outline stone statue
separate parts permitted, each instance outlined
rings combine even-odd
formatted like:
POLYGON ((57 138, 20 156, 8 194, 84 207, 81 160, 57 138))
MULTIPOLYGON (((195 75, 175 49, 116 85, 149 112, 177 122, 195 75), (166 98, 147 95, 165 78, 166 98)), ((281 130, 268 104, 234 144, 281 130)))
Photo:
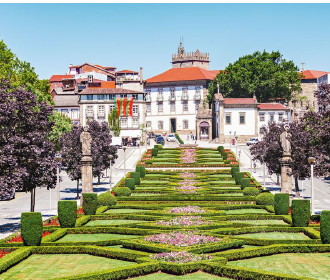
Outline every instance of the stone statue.
POLYGON ((87 127, 84 127, 84 131, 81 134, 80 138, 80 142, 82 142, 82 155, 85 156, 85 155, 87 156, 91 155, 91 146, 92 138, 89 132, 87 127))
POLYGON ((288 137, 290 136, 290 133, 287 132, 289 128, 289 125, 286 124, 284 127, 285 130, 280 136, 281 147, 283 148, 283 152, 286 153, 290 153, 291 151, 291 145, 289 139, 288 141, 288 137))

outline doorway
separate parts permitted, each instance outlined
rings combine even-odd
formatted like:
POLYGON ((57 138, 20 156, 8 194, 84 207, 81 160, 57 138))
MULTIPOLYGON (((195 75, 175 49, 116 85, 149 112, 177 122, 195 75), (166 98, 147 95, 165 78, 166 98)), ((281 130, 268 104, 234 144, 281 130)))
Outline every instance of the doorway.
POLYGON ((172 133, 176 133, 176 120, 177 119, 174 118, 170 119, 171 134, 172 133))

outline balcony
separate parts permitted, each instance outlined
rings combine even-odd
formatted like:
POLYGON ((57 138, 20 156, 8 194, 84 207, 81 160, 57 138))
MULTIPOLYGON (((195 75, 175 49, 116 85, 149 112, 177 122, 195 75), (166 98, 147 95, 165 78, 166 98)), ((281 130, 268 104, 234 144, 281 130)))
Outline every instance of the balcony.
POLYGON ((86 117, 88 118, 92 117, 90 118, 94 118, 94 112, 86 112, 86 117))
POLYGON ((157 97, 157 101, 163 101, 163 96, 162 95, 158 95, 157 97))
POLYGON ((168 100, 171 101, 175 101, 176 100, 175 96, 169 96, 168 100))
POLYGON ((139 112, 134 112, 131 114, 135 117, 138 117, 139 116, 139 112))
POLYGON ((181 98, 181 100, 188 100, 188 95, 182 95, 181 98))
POLYGON ((151 96, 146 95, 148 96, 145 97, 146 101, 147 102, 151 102, 151 96))
POLYGON ((195 94, 194 96, 194 100, 201 100, 201 98, 200 94, 195 94))

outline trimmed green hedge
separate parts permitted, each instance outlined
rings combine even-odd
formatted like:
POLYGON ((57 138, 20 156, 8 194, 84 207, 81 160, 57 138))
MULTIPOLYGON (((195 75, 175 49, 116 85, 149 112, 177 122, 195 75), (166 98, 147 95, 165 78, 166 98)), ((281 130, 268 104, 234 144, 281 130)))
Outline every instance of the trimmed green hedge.
POLYGON ((236 184, 241 185, 241 179, 245 178, 244 177, 245 172, 238 172, 234 173, 233 177, 234 177, 236 184))
POLYGON ((120 197, 121 196, 126 197, 131 196, 131 190, 127 187, 116 187, 113 189, 113 193, 114 192, 116 196, 120 197))
POLYGON ((276 214, 279 215, 288 215, 289 211, 289 205, 290 201, 289 194, 287 193, 277 193, 276 195, 275 193, 274 204, 274 209, 276 214))
POLYGON ((84 193, 83 196, 83 206, 82 204, 83 210, 85 215, 94 215, 96 212, 98 204, 97 195, 96 193, 84 193))
POLYGON ((330 244, 330 210, 323 210, 321 213, 321 220, 320 231, 321 239, 323 244, 330 244))
POLYGON ((138 172, 131 172, 130 174, 131 178, 135 179, 135 185, 140 185, 140 173, 138 172))
POLYGON ((292 202, 291 212, 292 222, 293 227, 306 227, 309 225, 310 215, 310 201, 308 200, 293 199, 292 202))
POLYGON ((41 242, 42 236, 43 227, 42 220, 42 216, 40 212, 26 212, 21 214, 21 235, 23 240, 23 244, 26 246, 39 246, 41 242))
POLYGON ((260 194, 256 196, 256 204, 259 205, 272 205, 273 207, 274 203, 274 195, 272 193, 268 192, 263 192, 265 193, 260 193, 260 194))
MULTIPOLYGON (((256 196, 258 195, 260 191, 255 187, 245 187, 243 190, 243 194, 246 196, 256 196)), ((248 180, 250 180, 249 178, 248 180)))
POLYGON ((158 152, 158 149, 157 148, 153 148, 152 150, 151 148, 151 152, 152 156, 157 156, 158 152))
POLYGON ((125 187, 126 187, 133 191, 135 188, 135 179, 133 178, 126 178, 125 181, 125 187))
POLYGON ((248 187, 250 187, 250 180, 252 179, 248 178, 242 178, 240 181, 241 185, 241 189, 243 190, 248 187))
POLYGON ((117 199, 109 192, 111 191, 106 191, 108 192, 103 193, 99 195, 98 194, 97 201, 98 207, 102 206, 106 206, 111 207, 116 205, 117 203, 117 199))
POLYGON ((234 178, 234 174, 238 172, 240 172, 240 168, 238 167, 232 167, 231 170, 231 174, 234 178))
POLYGON ((58 217, 60 225, 63 228, 68 228, 75 227, 77 216, 77 201, 58 201, 58 217))
POLYGON ((136 166, 136 172, 139 172, 140 174, 140 178, 144 178, 146 173, 145 168, 146 167, 140 166, 136 166))

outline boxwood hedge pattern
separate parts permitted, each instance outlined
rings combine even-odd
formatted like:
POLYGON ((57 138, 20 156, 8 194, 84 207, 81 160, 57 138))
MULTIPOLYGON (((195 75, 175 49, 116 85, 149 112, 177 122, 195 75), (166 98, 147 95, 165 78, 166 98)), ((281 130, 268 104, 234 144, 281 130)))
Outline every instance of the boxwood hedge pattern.
MULTIPOLYGON (((231 164, 221 163, 224 167, 220 168, 213 162, 223 162, 223 158, 227 156, 227 161, 235 162, 235 155, 222 147, 215 149, 196 149, 197 162, 188 166, 180 163, 180 149, 171 149, 156 147, 157 155, 153 157, 151 149, 143 155, 136 170, 140 176, 140 185, 136 185, 130 196, 116 196, 117 205, 98 205, 98 210, 94 210, 94 198, 87 196, 85 209, 87 213, 78 215, 74 228, 62 228, 58 226, 44 227, 41 232, 50 234, 43 236, 39 246, 24 246, 22 242, 13 242, 20 233, 16 234, 0 241, 0 251, 8 253, 0 259, 0 276, 5 274, 8 269, 23 261, 33 254, 88 254, 101 257, 122 260, 132 262, 126 266, 81 274, 71 277, 64 275, 57 279, 126 279, 160 272, 176 275, 181 275, 198 271, 232 279, 310 279, 297 275, 290 275, 284 268, 283 273, 273 273, 265 271, 232 266, 231 261, 253 258, 285 253, 317 253, 330 252, 330 245, 321 242, 328 243, 329 213, 324 212, 321 221, 321 235, 318 226, 305 224, 309 216, 306 203, 299 203, 293 207, 294 219, 288 212, 287 197, 281 196, 275 197, 275 205, 256 205, 255 191, 251 196, 247 190, 243 196, 243 188, 256 188, 261 192, 262 188, 249 172, 240 172, 238 165, 230 169, 231 164), (211 260, 188 263, 179 263, 156 261, 149 257, 150 253, 171 252, 174 248, 166 248, 151 242, 143 242, 146 236, 174 231, 187 231, 187 230, 229 241, 224 243, 200 245, 178 249, 197 254, 208 254, 212 256, 211 260), (175 226, 167 228, 156 222, 162 220, 169 220, 181 216, 201 216, 204 220, 213 222, 197 227, 186 227, 175 226), (283 234, 303 234, 305 239, 268 239, 245 237, 244 234, 283 234), (193 179, 194 185, 201 188, 197 193, 181 194, 174 187, 193 179), (158 170, 147 170, 158 164, 163 169, 161 158, 164 162, 175 163, 170 169, 158 170), (202 161, 215 169, 193 169, 200 166, 202 161), (303 213, 302 221, 296 219, 299 212, 303 213), (65 237, 70 237, 72 241, 65 242, 65 237), (188 167, 183 170, 175 167, 188 167), (150 165, 145 163, 151 159, 150 165), (299 221, 300 227, 295 226, 299 221)), ((114 187, 121 188, 127 186, 136 173, 128 173, 126 178, 122 178, 114 187)), ((65 210, 60 213, 65 216, 65 210)))

